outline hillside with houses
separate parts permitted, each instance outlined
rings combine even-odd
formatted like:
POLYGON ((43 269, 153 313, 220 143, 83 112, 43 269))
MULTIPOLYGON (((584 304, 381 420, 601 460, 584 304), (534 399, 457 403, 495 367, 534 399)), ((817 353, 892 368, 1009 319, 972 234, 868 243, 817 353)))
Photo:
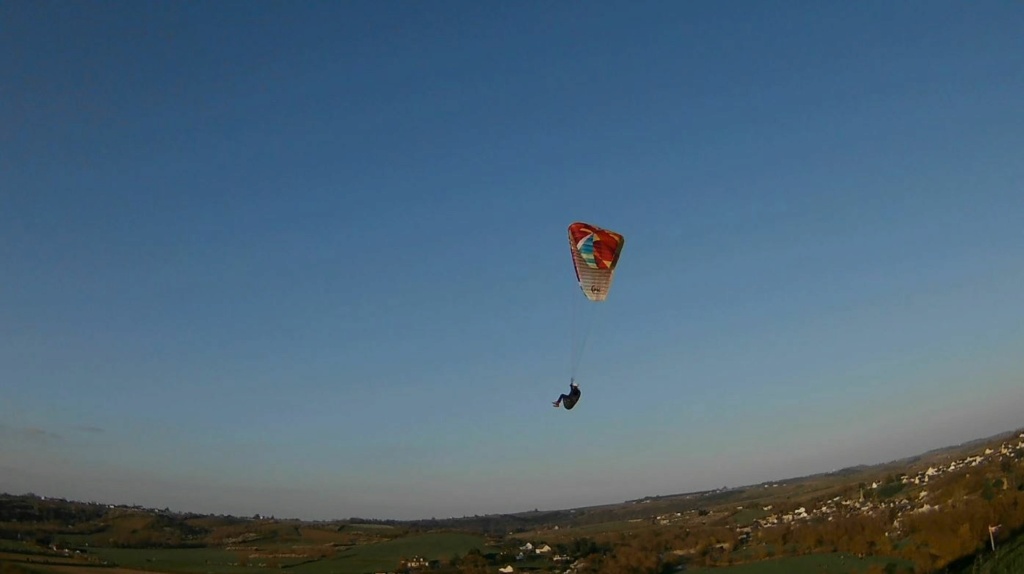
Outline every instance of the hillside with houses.
MULTIPOLYGON (((687 504, 690 508, 648 514, 613 525, 599 539, 620 541, 619 555, 631 544, 638 554, 655 555, 644 548, 657 549, 663 563, 721 566, 810 553, 845 552, 860 559, 867 557, 893 558, 883 564, 913 572, 930 572, 1008 539, 1024 525, 1024 431, 1009 440, 979 445, 972 452, 955 457, 943 451, 896 472, 890 464, 879 468, 866 467, 845 481, 825 475, 812 480, 783 481, 736 489, 726 489, 674 498, 675 504, 687 504), (959 539, 952 543, 947 535, 932 542, 921 535, 937 530, 929 525, 956 522, 963 526, 965 518, 969 527, 954 529, 959 539), (728 500, 749 501, 742 504, 729 504, 728 500)), ((570 539, 582 528, 570 524, 530 533, 527 544, 543 544, 570 539)), ((563 572, 587 572, 587 560, 575 560, 563 572)), ((669 502, 644 499, 630 503, 642 508, 669 502)))

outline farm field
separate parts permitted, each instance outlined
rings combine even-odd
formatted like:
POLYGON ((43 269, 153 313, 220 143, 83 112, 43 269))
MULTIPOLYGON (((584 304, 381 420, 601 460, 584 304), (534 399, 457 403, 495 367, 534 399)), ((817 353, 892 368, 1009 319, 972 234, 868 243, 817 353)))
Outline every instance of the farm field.
POLYGON ((464 555, 474 549, 484 553, 498 550, 487 546, 484 537, 472 534, 456 533, 425 533, 351 547, 326 557, 319 553, 304 553, 300 551, 290 551, 285 547, 231 550, 215 548, 147 549, 96 548, 93 553, 96 558, 116 565, 116 568, 100 568, 96 565, 82 565, 80 561, 51 557, 37 557, 13 553, 0 555, 0 560, 19 563, 26 568, 71 574, 89 573, 137 572, 240 574, 282 568, 301 574, 361 574, 365 572, 396 569, 402 559, 420 558, 446 561, 456 555, 464 555))
POLYGON ((336 557, 302 564, 288 570, 301 574, 360 574, 372 571, 396 569, 401 558, 410 559, 417 556, 429 560, 447 560, 456 555, 464 555, 476 547, 482 554, 496 549, 486 548, 484 538, 478 535, 455 533, 427 533, 371 544, 357 546, 340 553, 336 557))
MULTIPOLYGON (((248 558, 250 551, 231 551, 214 548, 168 549, 137 549, 99 548, 94 550, 95 555, 108 562, 123 568, 176 573, 195 572, 207 572, 217 574, 226 574, 257 571, 262 563, 265 567, 269 562, 265 559, 248 558)), ((302 558, 279 559, 274 565, 286 566, 301 561, 302 558)))

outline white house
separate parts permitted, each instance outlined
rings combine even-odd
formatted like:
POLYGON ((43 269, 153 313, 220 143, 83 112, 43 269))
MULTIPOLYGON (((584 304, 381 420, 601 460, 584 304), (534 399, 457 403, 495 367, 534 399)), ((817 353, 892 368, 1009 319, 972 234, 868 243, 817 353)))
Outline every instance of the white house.
POLYGON ((407 561, 405 565, 410 568, 424 568, 429 566, 429 562, 426 558, 419 556, 414 556, 412 559, 407 561))

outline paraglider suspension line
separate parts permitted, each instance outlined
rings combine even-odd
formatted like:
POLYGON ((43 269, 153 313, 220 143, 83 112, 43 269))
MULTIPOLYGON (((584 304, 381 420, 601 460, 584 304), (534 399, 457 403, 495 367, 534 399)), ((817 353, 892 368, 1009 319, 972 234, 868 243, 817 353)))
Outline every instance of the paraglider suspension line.
POLYGON ((570 379, 572 382, 578 373, 578 369, 588 342, 590 333, 593 326, 593 311, 592 309, 584 324, 580 326, 581 320, 579 309, 582 304, 577 299, 572 306, 572 325, 570 379), (579 336, 582 330, 582 339, 577 346, 579 336))

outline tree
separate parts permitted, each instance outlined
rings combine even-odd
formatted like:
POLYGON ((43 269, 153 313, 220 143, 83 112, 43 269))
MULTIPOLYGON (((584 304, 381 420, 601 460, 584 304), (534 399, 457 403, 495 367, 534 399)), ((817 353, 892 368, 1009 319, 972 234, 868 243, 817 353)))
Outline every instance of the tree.
POLYGON ((471 550, 461 562, 459 568, 459 572, 463 574, 488 574, 488 564, 485 558, 480 554, 478 549, 475 553, 471 550))
POLYGON ((983 487, 981 492, 981 496, 984 500, 988 501, 992 501, 995 496, 995 491, 991 482, 986 481, 983 487))

